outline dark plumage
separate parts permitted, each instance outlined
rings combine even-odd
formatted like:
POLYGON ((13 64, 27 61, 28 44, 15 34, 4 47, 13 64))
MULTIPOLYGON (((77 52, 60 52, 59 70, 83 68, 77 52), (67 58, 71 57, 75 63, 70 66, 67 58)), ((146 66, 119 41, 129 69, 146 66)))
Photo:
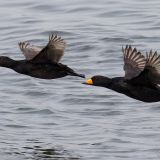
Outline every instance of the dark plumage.
POLYGON ((85 84, 93 85, 98 86, 105 87, 126 95, 132 98, 145 102, 156 102, 160 101, 160 87, 158 86, 160 83, 160 56, 156 54, 158 53, 157 52, 153 53, 151 50, 150 52, 145 58, 139 51, 138 53, 136 48, 132 49, 132 47, 127 45, 125 49, 122 48, 124 55, 124 67, 125 75, 124 77, 120 77, 110 78, 102 76, 96 75, 98 76, 93 76, 92 78, 87 80, 85 84))
POLYGON ((43 48, 42 48, 35 46, 30 46, 29 43, 25 42, 21 42, 20 41, 19 46, 26 58, 26 60, 14 60, 8 57, 2 56, 0 56, 0 66, 2 67, 6 67, 12 69, 17 72, 23 74, 38 78, 47 79, 53 79, 63 77, 68 75, 72 76, 76 76, 84 78, 85 77, 83 74, 79 74, 67 66, 60 63, 59 62, 59 61, 63 54, 65 46, 65 42, 59 37, 55 36, 52 35, 49 39, 49 41, 47 45, 43 48))

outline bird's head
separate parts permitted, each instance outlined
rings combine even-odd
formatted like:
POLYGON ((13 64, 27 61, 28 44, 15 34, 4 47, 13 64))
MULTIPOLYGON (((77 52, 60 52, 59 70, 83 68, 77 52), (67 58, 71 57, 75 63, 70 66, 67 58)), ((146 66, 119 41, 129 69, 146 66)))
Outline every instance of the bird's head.
POLYGON ((0 56, 0 66, 5 67, 12 68, 13 64, 14 66, 15 61, 10 58, 6 56, 0 56))
POLYGON ((111 83, 112 79, 104 76, 103 76, 98 75, 94 76, 89 79, 88 78, 84 84, 97 86, 108 87, 111 83))

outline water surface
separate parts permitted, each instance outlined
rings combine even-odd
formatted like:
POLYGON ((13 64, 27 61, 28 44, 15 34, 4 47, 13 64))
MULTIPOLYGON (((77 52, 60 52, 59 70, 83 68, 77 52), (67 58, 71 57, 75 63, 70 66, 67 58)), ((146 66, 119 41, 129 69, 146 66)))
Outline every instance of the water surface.
MULTIPOLYGON (((75 160, 79 159, 90 160, 135 160, 160 160, 160 104, 156 103, 148 104, 141 102, 107 89, 82 85, 83 80, 77 77, 66 77, 54 80, 42 80, 19 74, 11 70, 4 68, 0 68, 0 151, 1 159, 6 160, 22 160, 35 159, 42 160, 46 159, 65 160, 75 160)), ((13 1, 5 0, 1 0, 0 5, 0 55, 5 55, 16 59, 20 59, 24 58, 16 44, 20 41, 27 41, 39 45, 43 45, 47 43, 49 33, 53 32, 61 36, 66 40, 68 47, 64 56, 61 62, 76 70, 78 72, 86 74, 87 78, 93 75, 99 74, 112 77, 124 75, 123 68, 123 62, 121 50, 122 45, 130 44, 145 52, 152 48, 152 49, 160 51, 160 2, 157 0, 120 0, 77 0, 73 1, 57 0, 52 1, 48 0, 43 1, 39 0, 32 1, 32 0, 25 1, 17 0, 13 1)))

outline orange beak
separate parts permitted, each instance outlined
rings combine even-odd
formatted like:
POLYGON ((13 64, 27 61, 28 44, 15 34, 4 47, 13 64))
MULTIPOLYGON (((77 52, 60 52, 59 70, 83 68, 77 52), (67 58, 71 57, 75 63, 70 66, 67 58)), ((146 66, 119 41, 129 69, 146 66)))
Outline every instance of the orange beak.
POLYGON ((92 79, 88 79, 87 81, 86 79, 86 84, 93 85, 93 83, 92 79))

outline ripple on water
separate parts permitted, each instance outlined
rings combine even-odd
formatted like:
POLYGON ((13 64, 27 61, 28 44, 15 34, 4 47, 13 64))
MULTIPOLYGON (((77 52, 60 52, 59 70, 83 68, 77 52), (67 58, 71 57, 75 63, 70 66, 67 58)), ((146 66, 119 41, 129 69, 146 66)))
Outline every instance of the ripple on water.
MULTIPOLYGON (((159 103, 149 104, 140 102, 105 88, 89 86, 80 83, 86 81, 77 77, 68 77, 52 80, 43 80, 16 73, 10 69, 0 68, 0 139, 0 151, 1 159, 8 160, 36 159, 41 160, 47 159, 64 160, 78 159, 97 160, 129 160, 133 159, 148 160, 153 159, 160 160, 159 144, 160 140, 159 131, 160 127, 159 122, 159 103)), ((23 59, 17 44, 20 41, 28 41, 32 44, 43 46, 48 43, 48 35, 52 33, 58 34, 66 41, 67 45, 65 54, 61 62, 69 66, 78 72, 85 74, 87 78, 97 74, 105 75, 111 77, 120 76, 124 75, 123 68, 123 57, 121 51, 122 45, 131 44, 144 53, 150 49, 159 50, 159 34, 160 14, 159 10, 160 0, 154 0, 150 1, 142 0, 125 0, 121 1, 115 0, 80 0, 72 1, 58 0, 34 1, 30 0, 26 1, 16 0, 14 1, 7 0, 1 1, 0 10, 0 18, 1 22, 0 31, 0 44, 1 55, 11 57, 15 59, 23 59)))

